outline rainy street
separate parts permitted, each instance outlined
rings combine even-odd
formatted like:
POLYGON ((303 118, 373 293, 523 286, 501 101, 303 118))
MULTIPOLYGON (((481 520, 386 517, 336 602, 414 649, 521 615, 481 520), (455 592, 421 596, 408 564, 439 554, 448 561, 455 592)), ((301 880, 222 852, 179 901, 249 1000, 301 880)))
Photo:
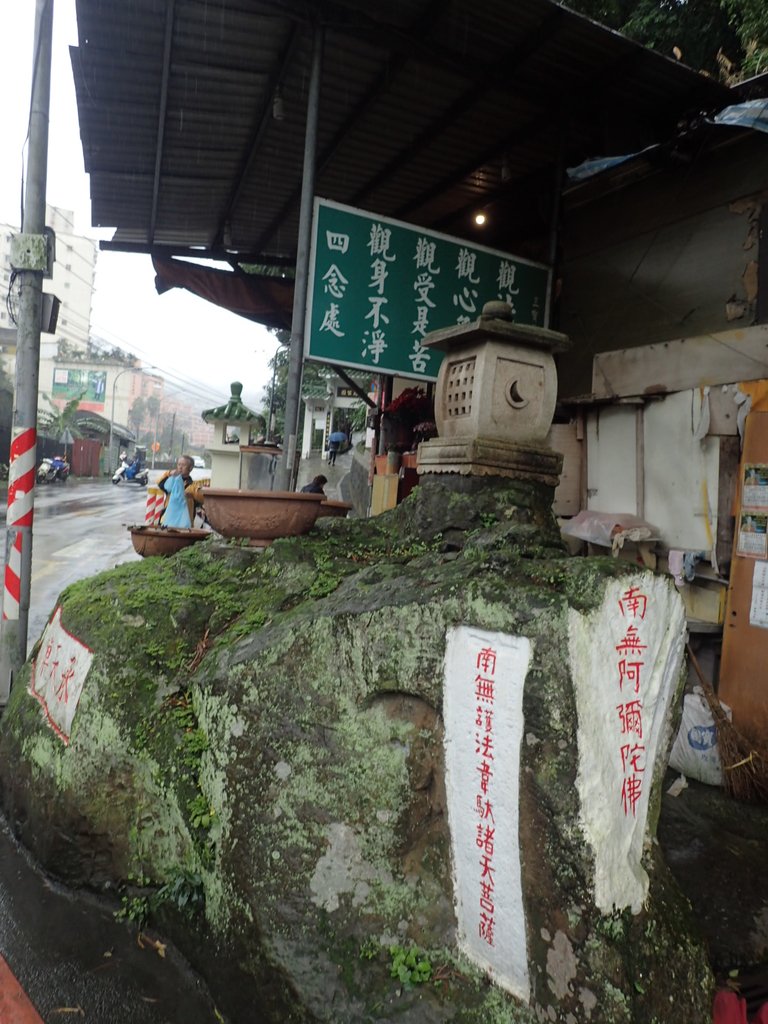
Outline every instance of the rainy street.
MULTIPOLYGON (((64 484, 37 485, 35 496, 35 512, 33 542, 33 567, 28 643, 30 649, 39 637, 62 589, 71 583, 136 557, 126 525, 144 522, 146 498, 146 488, 131 484, 114 486, 108 481, 81 481, 71 478, 64 484)), ((3 552, 5 532, 3 527, 3 552)))

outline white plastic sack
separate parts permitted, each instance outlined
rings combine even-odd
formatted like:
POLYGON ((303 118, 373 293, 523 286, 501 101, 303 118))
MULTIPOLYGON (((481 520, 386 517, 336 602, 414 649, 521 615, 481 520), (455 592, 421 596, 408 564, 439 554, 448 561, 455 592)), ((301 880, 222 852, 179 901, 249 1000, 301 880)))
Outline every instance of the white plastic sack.
POLYGON ((611 548, 622 547, 625 540, 639 541, 653 539, 659 535, 656 528, 639 517, 628 513, 607 513, 583 510, 575 516, 561 525, 561 533, 588 542, 611 548))
MULTIPOLYGON (((717 732, 713 716, 708 703, 700 687, 695 687, 692 692, 684 696, 681 723, 671 751, 669 763, 671 767, 689 777, 710 785, 717 786, 722 785, 722 769, 717 738, 717 732)), ((731 710, 725 704, 720 704, 730 720, 731 710)))

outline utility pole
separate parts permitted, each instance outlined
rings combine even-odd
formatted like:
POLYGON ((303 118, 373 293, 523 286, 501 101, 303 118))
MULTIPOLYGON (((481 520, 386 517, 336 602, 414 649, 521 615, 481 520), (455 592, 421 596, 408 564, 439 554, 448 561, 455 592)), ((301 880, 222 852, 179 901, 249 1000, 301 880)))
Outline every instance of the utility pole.
POLYGON ((172 415, 168 448, 169 455, 173 458, 173 442, 175 427, 176 412, 174 411, 172 415))
POLYGON ((315 27, 313 58, 308 90, 303 166, 302 188, 300 202, 299 228, 292 314, 290 350, 286 397, 283 454, 275 475, 275 488, 282 490, 291 489, 294 485, 298 422, 299 418, 305 323, 305 312, 308 287, 311 234, 315 178, 320 88, 324 39, 323 26, 318 23, 315 27))
POLYGON ((32 565, 32 536, 36 455, 39 367, 43 277, 52 274, 52 254, 45 233, 46 196, 53 12, 53 0, 36 0, 26 186, 21 235, 12 238, 11 262, 20 282, 15 387, 9 474, 3 608, 0 630, 0 704, 6 704, 13 679, 26 660, 32 565))

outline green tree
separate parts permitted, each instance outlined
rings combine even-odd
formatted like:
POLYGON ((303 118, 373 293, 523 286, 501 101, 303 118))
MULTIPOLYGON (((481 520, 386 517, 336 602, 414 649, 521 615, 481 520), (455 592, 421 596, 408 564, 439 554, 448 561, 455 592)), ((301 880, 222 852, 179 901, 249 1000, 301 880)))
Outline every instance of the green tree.
POLYGON ((743 8, 753 6, 756 12, 760 10, 763 0, 572 0, 569 4, 573 9, 620 32, 630 38, 666 56, 678 58, 691 67, 719 77, 722 72, 721 52, 735 65, 742 65, 746 52, 739 27, 743 8))
POLYGON ((140 396, 135 399, 132 405, 128 416, 129 424, 133 429, 137 436, 141 430, 147 415, 146 400, 140 396))
MULTIPOLYGON (((285 431, 285 411, 287 391, 289 348, 280 346, 269 364, 272 374, 265 388, 262 412, 267 422, 271 407, 275 420, 275 426, 272 435, 283 438, 285 431), (273 380, 274 382, 274 400, 271 404, 273 380)), ((313 362, 304 362, 302 377, 302 390, 313 385, 325 386, 328 371, 320 364, 313 362)), ((300 401, 298 435, 302 435, 305 410, 304 403, 300 401)))
POLYGON ((61 442, 65 440, 66 435, 72 438, 78 438, 83 435, 77 421, 77 414, 83 394, 70 399, 62 408, 57 407, 47 394, 43 393, 43 396, 50 406, 50 410, 38 410, 38 431, 45 436, 49 437, 61 442))
POLYGON ((721 0, 722 5, 728 14, 730 23, 737 35, 743 51, 743 57, 740 62, 742 73, 749 76, 765 72, 768 68, 768 4, 763 0, 721 0))

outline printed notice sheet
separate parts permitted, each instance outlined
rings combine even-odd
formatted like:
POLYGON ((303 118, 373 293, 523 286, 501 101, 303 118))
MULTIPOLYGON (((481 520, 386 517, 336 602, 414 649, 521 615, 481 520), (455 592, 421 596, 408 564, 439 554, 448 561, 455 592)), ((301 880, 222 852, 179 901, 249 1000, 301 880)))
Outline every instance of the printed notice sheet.
POLYGON ((739 525, 737 549, 737 554, 743 556, 764 559, 768 558, 767 534, 768 524, 768 515, 742 511, 739 520, 739 525))
POLYGON ((768 510, 768 465, 751 463, 744 466, 744 474, 741 503, 742 509, 768 510))
POLYGON ((752 594, 750 613, 750 625, 764 628, 768 628, 768 561, 757 561, 754 566, 752 594))

